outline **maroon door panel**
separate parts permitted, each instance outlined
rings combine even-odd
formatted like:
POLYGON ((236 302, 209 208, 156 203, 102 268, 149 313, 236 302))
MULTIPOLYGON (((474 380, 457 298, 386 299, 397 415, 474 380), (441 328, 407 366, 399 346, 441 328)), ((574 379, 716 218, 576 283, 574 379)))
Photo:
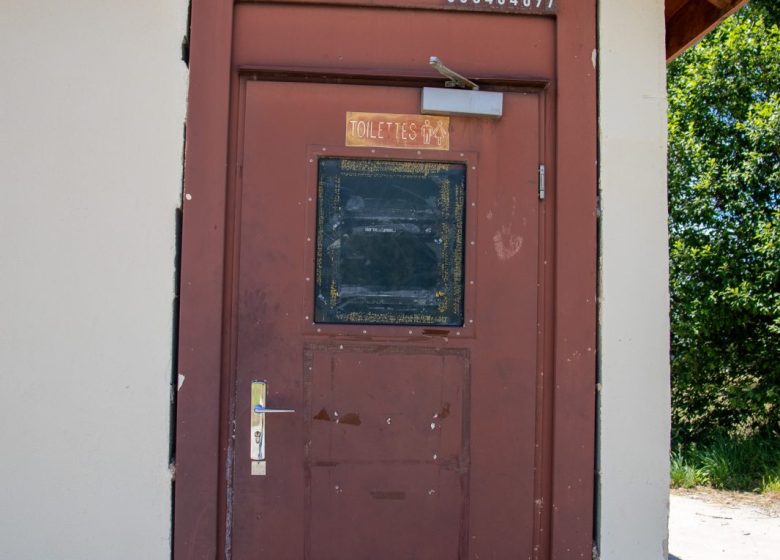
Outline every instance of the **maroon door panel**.
POLYGON ((352 70, 356 73, 373 72, 382 75, 417 75, 438 76, 429 66, 429 57, 435 55, 459 72, 471 77, 486 78, 490 77, 536 79, 551 79, 555 65, 555 20, 551 18, 507 17, 478 13, 465 15, 460 13, 445 12, 373 9, 335 8, 319 5, 295 6, 267 4, 237 6, 233 48, 234 65, 241 67, 270 66, 278 69, 293 68, 352 70))
POLYGON ((396 558, 457 558, 467 528, 468 470, 468 424, 464 424, 469 370, 465 351, 408 348, 404 345, 316 345, 306 349, 313 369, 305 391, 311 398, 305 407, 310 445, 306 466, 311 477, 306 504, 312 512, 306 536, 310 558, 341 558, 347 553, 356 558, 381 558, 393 553, 396 558))
MULTIPOLYGON (((552 559, 589 557, 592 538, 595 310, 595 1, 558 1, 540 16, 439 10, 432 0, 409 0, 402 9, 349 0, 330 2, 193 2, 190 112, 188 116, 179 367, 186 378, 178 397, 174 559, 370 560, 552 559), (360 147, 349 138, 349 119, 361 114, 376 126, 429 125, 420 113, 421 87, 443 87, 444 79, 427 64, 433 54, 486 89, 504 93, 502 118, 452 117, 402 147, 360 147), (267 382, 267 408, 295 411, 264 416, 264 468, 249 459, 258 441, 249 391, 255 381, 267 382), (546 196, 540 196, 540 168, 546 167, 546 196)), ((351 128, 363 141, 387 130, 351 128)))
POLYGON ((230 514, 232 557, 306 558, 319 560, 349 558, 400 559, 506 558, 531 555, 534 541, 535 464, 539 229, 536 181, 540 147, 538 94, 505 94, 505 115, 499 120, 452 118, 450 153, 341 148, 349 109, 406 114, 418 111, 419 89, 409 88, 245 81, 243 90, 242 138, 238 156, 240 204, 237 286, 236 429, 230 514), (470 165, 466 186, 465 267, 460 281, 475 288, 466 291, 464 325, 454 327, 361 325, 355 334, 342 325, 313 323, 310 305, 315 271, 312 247, 317 237, 317 158, 341 155, 372 160, 461 161, 470 165), (249 386, 253 379, 268 380, 268 406, 295 409, 296 414, 267 419, 267 476, 251 476, 246 424, 249 417, 249 386))

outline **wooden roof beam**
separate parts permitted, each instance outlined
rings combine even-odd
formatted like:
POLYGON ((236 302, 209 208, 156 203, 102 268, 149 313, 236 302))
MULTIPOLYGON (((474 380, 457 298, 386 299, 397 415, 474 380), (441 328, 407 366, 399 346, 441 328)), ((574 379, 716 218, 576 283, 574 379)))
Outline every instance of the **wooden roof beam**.
POLYGON ((701 39, 724 19, 736 11, 745 4, 748 0, 701 0, 673 1, 667 0, 666 43, 667 61, 670 61, 701 39))

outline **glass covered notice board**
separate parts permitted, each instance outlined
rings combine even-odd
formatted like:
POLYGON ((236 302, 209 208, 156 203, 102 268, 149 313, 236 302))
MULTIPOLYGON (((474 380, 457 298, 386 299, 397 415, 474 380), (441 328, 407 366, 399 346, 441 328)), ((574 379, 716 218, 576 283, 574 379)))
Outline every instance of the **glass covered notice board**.
POLYGON ((353 159, 349 158, 320 158, 318 165, 318 192, 315 299, 315 321, 319 323, 454 326, 463 325, 464 204, 465 200, 466 165, 462 163, 353 159))

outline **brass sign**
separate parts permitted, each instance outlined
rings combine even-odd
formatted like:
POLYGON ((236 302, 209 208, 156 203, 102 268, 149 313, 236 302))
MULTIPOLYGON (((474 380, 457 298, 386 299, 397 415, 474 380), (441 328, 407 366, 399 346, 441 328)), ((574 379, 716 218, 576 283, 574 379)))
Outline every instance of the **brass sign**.
POLYGON ((429 115, 346 112, 346 146, 357 147, 373 147, 436 150, 450 150, 450 121, 449 117, 429 115))

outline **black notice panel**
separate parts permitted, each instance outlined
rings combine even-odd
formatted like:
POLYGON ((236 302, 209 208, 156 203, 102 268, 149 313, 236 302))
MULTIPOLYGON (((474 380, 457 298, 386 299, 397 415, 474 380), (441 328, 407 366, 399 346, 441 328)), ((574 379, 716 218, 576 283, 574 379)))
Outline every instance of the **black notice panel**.
POLYGON ((463 298, 464 212, 466 165, 458 163, 323 158, 319 160, 315 312, 315 322, 399 325, 458 326, 463 325, 463 298))

